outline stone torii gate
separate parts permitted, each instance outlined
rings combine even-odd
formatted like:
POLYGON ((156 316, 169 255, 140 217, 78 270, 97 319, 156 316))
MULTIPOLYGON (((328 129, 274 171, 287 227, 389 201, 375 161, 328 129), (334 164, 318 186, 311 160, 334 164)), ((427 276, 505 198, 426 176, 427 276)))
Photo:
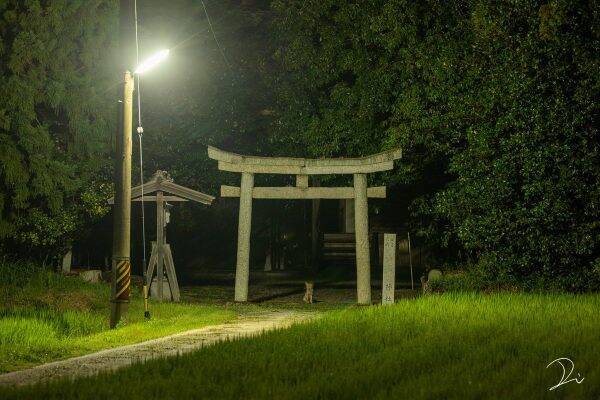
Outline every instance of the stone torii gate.
POLYGON ((211 159, 218 160, 218 170, 241 173, 241 187, 221 185, 221 197, 240 197, 237 257, 235 283, 235 302, 246 302, 248 296, 250 236, 251 230, 252 199, 355 199, 355 230, 357 281, 357 303, 362 304, 371 304, 370 258, 368 231, 368 198, 386 198, 386 186, 367 187, 367 174, 394 169, 394 160, 401 159, 402 153, 399 149, 359 158, 312 159, 299 158, 244 156, 208 146, 208 154, 211 159), (353 187, 309 187, 308 175, 352 174, 354 182, 353 187), (254 174, 281 174, 296 175, 296 187, 254 187, 254 174))
MULTIPOLYGON (((157 277, 157 283, 156 293, 159 301, 163 301, 163 295, 165 267, 172 299, 177 302, 181 299, 170 246, 166 240, 166 226, 168 222, 168 213, 165 207, 170 202, 185 202, 189 200, 204 204, 211 205, 215 197, 175 184, 166 171, 158 170, 146 184, 131 188, 131 195, 132 201, 142 201, 142 193, 144 202, 156 202, 157 210, 156 241, 152 243, 151 255, 148 263, 145 283, 147 287, 151 287, 155 270, 157 277)), ((113 203, 114 199, 110 198, 109 203, 113 203)))

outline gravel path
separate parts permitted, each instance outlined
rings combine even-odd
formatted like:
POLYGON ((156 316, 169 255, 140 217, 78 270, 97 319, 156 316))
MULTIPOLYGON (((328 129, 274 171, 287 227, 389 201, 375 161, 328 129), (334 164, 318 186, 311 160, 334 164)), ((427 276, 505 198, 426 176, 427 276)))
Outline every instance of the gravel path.
POLYGON ((288 327, 294 323, 312 318, 316 314, 302 313, 291 311, 281 311, 243 317, 235 322, 219 325, 209 326, 140 343, 106 350, 82 356, 45 364, 28 369, 0 375, 0 385, 16 386, 33 384, 63 377, 74 377, 94 375, 102 371, 114 370, 128 366, 136 362, 182 354, 225 340, 258 335, 268 330, 288 327))

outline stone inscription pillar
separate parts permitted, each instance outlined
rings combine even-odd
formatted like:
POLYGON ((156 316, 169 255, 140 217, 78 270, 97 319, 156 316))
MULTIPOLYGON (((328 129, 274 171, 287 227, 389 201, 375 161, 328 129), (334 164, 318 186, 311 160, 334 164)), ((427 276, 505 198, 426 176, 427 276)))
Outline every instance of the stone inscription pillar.
POLYGON ((394 304, 395 286, 396 249, 396 234, 389 234, 385 233, 384 238, 383 272, 382 285, 382 304, 394 304))

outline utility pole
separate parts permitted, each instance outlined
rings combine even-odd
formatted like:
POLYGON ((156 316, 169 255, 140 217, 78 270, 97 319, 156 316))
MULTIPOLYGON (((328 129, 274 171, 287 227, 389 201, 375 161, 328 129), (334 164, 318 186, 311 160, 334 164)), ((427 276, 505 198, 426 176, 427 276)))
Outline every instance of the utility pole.
POLYGON ((126 314, 129 301, 131 276, 130 249, 131 192, 132 122, 133 111, 132 102, 134 85, 132 76, 128 69, 134 65, 132 48, 135 42, 134 21, 134 0, 120 0, 119 34, 120 58, 119 62, 121 74, 125 70, 123 85, 119 95, 119 109, 121 117, 118 126, 116 137, 114 182, 115 186, 115 195, 113 231, 112 282, 110 329, 115 328, 122 316, 126 314))
POLYGON ((115 197, 113 231, 113 248, 112 267, 113 281, 112 290, 110 328, 114 328, 120 320, 122 315, 126 313, 129 301, 131 274, 130 251, 131 190, 132 127, 132 115, 133 79, 130 72, 126 71, 124 76, 122 110, 122 126, 117 135, 115 165, 115 197))

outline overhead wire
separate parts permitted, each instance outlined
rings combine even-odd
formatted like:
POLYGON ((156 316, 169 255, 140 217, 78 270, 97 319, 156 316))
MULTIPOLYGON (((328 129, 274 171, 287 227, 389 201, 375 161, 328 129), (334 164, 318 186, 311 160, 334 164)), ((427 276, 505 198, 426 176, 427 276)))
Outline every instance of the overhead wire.
MULTIPOLYGON (((143 160, 143 147, 142 140, 143 134, 140 85, 140 75, 137 73, 136 80, 138 125, 137 129, 139 146, 140 174, 141 196, 142 241, 143 275, 143 288, 145 316, 149 320, 150 314, 148 307, 148 283, 147 268, 146 245, 145 214, 144 189, 143 160)), ((221 45, 218 40, 205 4, 203 0, 201 0, 204 12, 207 19, 208 25, 216 44, 225 63, 230 72, 233 72, 230 64, 221 45)), ((136 65, 139 65, 139 46, 138 17, 137 0, 134 0, 134 14, 135 36, 136 65)), ((201 32, 199 31, 184 41, 185 42, 189 40, 201 32)))
MULTIPOLYGON (((136 79, 138 118, 138 125, 137 129, 139 148, 139 157, 140 163, 139 170, 140 174, 141 196, 140 202, 141 206, 142 234, 142 255, 143 265, 142 264, 143 277, 144 314, 148 320, 150 317, 150 313, 148 307, 148 285, 147 268, 146 245, 145 214, 144 187, 143 162, 143 146, 142 142, 143 132, 142 121, 141 102, 140 79, 140 74, 137 74, 136 79)), ((135 36, 136 65, 139 65, 139 45, 138 22, 138 17, 137 0, 134 0, 134 14, 135 36)))
POLYGON ((207 10, 204 0, 201 0, 201 1, 210 30, 212 33, 216 44, 222 56, 224 61, 230 72, 231 73, 233 73, 231 66, 225 54, 223 49, 218 40, 212 25, 212 23, 207 10))

